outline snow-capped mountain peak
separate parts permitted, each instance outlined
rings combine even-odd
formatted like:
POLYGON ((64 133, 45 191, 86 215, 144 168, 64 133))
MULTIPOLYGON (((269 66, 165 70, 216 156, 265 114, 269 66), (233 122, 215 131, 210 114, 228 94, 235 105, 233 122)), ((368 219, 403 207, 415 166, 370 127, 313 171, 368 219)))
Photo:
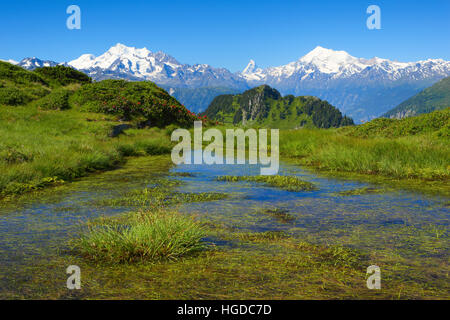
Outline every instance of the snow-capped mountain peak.
POLYGON ((256 81, 260 80, 264 78, 263 71, 264 70, 258 67, 253 59, 251 59, 248 64, 241 73, 241 76, 247 80, 248 81, 256 81))
POLYGON ((77 69, 87 69, 91 66, 93 62, 96 58, 94 55, 90 54, 84 54, 78 58, 68 63, 70 65, 77 69))
POLYGON ((343 51, 337 51, 319 46, 318 46, 298 60, 306 62, 311 62, 314 60, 320 60, 329 59, 334 57, 338 59, 344 57, 344 58, 349 57, 351 57, 347 52, 343 51))
POLYGON ((316 66, 321 72, 326 73, 337 73, 343 68, 347 66, 351 65, 357 68, 357 69, 361 69, 365 67, 364 63, 359 59, 352 56, 344 51, 336 51, 318 46, 313 50, 298 60, 301 63, 308 64, 312 64, 316 66))
POLYGON ((246 67, 242 72, 243 74, 247 74, 252 73, 257 69, 257 67, 254 60, 252 59, 251 59, 246 67))
POLYGON ((221 68, 213 68, 206 64, 189 65, 180 63, 173 57, 161 51, 155 53, 145 48, 139 48, 131 47, 118 43, 103 54, 97 57, 93 55, 85 54, 67 64, 86 73, 90 76, 97 80, 109 78, 123 78, 133 80, 149 80, 157 83, 160 85, 169 85, 175 87, 210 87, 212 86, 237 88, 246 87, 246 81, 239 75, 233 74, 228 70, 221 68))
POLYGON ((6 60, 0 59, 0 61, 6 62, 14 65, 18 65, 16 64, 20 63, 12 59, 6 60))
POLYGON ((133 47, 128 47, 120 43, 119 43, 109 49, 105 54, 108 54, 116 56, 135 56, 140 58, 144 58, 149 56, 152 53, 148 49, 144 47, 145 48, 140 49, 133 47))
POLYGON ((118 72, 122 74, 130 74, 134 77, 141 78, 151 77, 153 75, 160 73, 165 69, 165 64, 172 68, 176 67, 179 65, 175 59, 163 53, 159 52, 155 54, 146 48, 142 48, 128 47, 122 44, 118 43, 100 56, 96 57, 90 54, 85 54, 78 58, 68 63, 71 66, 80 70, 100 69, 118 72))
POLYGON ((252 86, 267 84, 279 90, 282 94, 313 95, 326 100, 335 105, 343 112, 353 117, 355 121, 369 120, 382 114, 382 110, 390 110, 410 95, 417 93, 417 88, 424 88, 441 79, 450 75, 450 61, 439 59, 431 59, 414 62, 400 62, 376 57, 368 59, 355 57, 344 51, 336 51, 318 46, 298 60, 281 66, 262 69, 256 69, 251 62, 240 75, 252 86))
POLYGON ((47 60, 42 60, 35 57, 31 57, 33 58, 25 58, 18 63, 17 65, 29 70, 33 70, 37 68, 46 67, 52 67, 58 65, 58 63, 53 61, 47 60))

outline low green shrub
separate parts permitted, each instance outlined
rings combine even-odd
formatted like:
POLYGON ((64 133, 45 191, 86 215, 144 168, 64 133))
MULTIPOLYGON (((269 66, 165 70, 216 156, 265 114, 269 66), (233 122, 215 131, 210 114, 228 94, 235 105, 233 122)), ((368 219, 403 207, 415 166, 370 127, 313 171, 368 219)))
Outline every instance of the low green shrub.
POLYGON ((38 108, 45 110, 63 110, 69 108, 69 98, 72 91, 62 88, 53 91, 49 94, 42 98, 33 102, 38 108))
POLYGON ((65 86, 76 83, 79 84, 89 83, 93 80, 85 74, 70 67, 69 67, 59 65, 54 67, 44 67, 35 69, 34 72, 54 85, 59 86, 65 86))
POLYGON ((188 110, 172 97, 168 93, 151 82, 146 81, 136 82, 129 82, 122 80, 106 80, 98 82, 83 85, 74 95, 71 99, 72 103, 83 111, 102 113, 114 115, 125 120, 131 120, 137 118, 144 118, 151 126, 164 127, 171 124, 184 127, 190 127, 198 117, 188 110))
POLYGON ((6 105, 13 106, 22 105, 28 103, 32 98, 24 91, 17 88, 9 87, 5 88, 0 88, 0 105, 6 105))

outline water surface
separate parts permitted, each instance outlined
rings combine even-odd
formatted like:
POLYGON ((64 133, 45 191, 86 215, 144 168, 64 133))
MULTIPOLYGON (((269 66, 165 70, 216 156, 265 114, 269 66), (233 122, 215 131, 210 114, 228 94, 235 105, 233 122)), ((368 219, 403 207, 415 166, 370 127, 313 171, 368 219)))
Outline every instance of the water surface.
MULTIPOLYGON (((353 180, 324 177, 290 163, 281 163, 279 174, 297 176, 316 185, 318 190, 303 192, 290 192, 249 182, 218 182, 215 177, 223 175, 259 175, 258 166, 240 165, 189 165, 171 166, 169 157, 151 157, 130 160, 123 168, 113 171, 97 174, 66 185, 23 197, 0 206, 0 293, 19 291, 30 276, 30 266, 43 265, 55 256, 67 254, 67 241, 76 235, 85 221, 103 215, 116 215, 134 209, 127 207, 111 207, 99 204, 99 199, 120 197, 131 190, 141 189, 151 184, 154 179, 173 173, 191 173, 191 176, 171 175, 167 178, 184 181, 176 190, 183 192, 222 192, 230 194, 228 199, 217 201, 185 204, 177 207, 182 213, 196 216, 202 220, 234 230, 245 232, 283 231, 297 238, 315 243, 338 244, 358 249, 370 256, 371 261, 376 264, 378 259, 385 264, 411 273, 412 281, 425 282, 442 287, 442 283, 448 280, 449 237, 449 199, 438 196, 377 185, 353 180), (342 196, 339 192, 364 187, 383 189, 382 193, 342 196), (289 213, 294 218, 287 223, 263 212, 268 209, 279 209, 289 213)), ((219 246, 225 246, 229 243, 221 239, 207 239, 219 246)))

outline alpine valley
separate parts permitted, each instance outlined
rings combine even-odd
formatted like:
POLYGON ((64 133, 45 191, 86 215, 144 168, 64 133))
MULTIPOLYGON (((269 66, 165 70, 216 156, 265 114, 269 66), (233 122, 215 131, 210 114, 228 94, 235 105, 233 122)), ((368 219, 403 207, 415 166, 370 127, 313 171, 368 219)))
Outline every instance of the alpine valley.
MULTIPOLYGON (((414 62, 398 62, 376 57, 369 59, 354 57, 344 51, 333 51, 319 46, 296 61, 277 67, 259 68, 252 59, 243 71, 234 73, 224 68, 215 68, 206 64, 189 65, 180 63, 173 57, 163 52, 153 52, 145 48, 140 49, 117 44, 98 57, 91 54, 85 54, 72 61, 60 63, 76 68, 96 80, 111 79, 150 80, 163 88, 192 111, 199 112, 205 111, 214 98, 219 95, 241 93, 251 88, 265 84, 279 91, 282 95, 315 96, 335 106, 344 114, 352 118, 357 122, 363 122, 381 116, 415 94, 444 78, 450 76, 450 61, 439 59, 431 59, 414 62)), ((16 64, 30 70, 40 67, 57 65, 52 61, 45 61, 35 58, 26 58, 16 64)))

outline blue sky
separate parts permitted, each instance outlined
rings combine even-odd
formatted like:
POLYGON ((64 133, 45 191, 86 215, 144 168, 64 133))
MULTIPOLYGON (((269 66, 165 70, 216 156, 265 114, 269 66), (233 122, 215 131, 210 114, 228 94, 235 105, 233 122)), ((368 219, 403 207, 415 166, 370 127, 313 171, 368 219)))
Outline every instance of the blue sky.
POLYGON ((205 63, 235 71, 243 69, 252 57, 260 67, 281 65, 296 60, 317 46, 346 51, 355 56, 369 58, 375 56, 402 61, 412 61, 430 58, 450 59, 450 0, 408 1, 404 0, 338 1, 318 0, 312 1, 298 0, 294 1, 242 0, 213 1, 188 0, 157 1, 77 0, 66 1, 6 0, 1 2, 0 19, 0 59, 10 59, 19 60, 25 57, 34 56, 59 62, 72 60, 84 53, 99 55, 118 42, 134 47, 146 47, 152 51, 164 51, 183 63, 205 63), (72 4, 79 5, 82 13, 82 30, 67 30, 66 25, 66 8, 72 4), (382 30, 368 30, 366 26, 366 7, 376 3, 381 9, 382 30))

